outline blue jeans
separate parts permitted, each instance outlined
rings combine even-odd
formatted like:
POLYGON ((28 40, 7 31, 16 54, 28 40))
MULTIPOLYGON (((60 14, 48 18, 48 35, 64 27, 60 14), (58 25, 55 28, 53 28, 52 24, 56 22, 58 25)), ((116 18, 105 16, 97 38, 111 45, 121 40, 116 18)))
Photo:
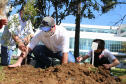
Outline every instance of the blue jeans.
MULTIPOLYGON (((61 51, 56 53, 54 53, 48 49, 45 45, 38 45, 33 49, 33 53, 34 55, 37 60, 37 61, 39 64, 41 68, 46 68, 44 67, 50 66, 51 62, 51 60, 47 57, 51 57, 59 59, 61 63, 63 54, 61 51)), ((68 52, 68 62, 75 62, 75 59, 71 52, 68 52)))
POLYGON ((13 50, 6 48, 8 47, 1 46, 1 65, 4 66, 10 65, 11 58, 13 51, 13 50))

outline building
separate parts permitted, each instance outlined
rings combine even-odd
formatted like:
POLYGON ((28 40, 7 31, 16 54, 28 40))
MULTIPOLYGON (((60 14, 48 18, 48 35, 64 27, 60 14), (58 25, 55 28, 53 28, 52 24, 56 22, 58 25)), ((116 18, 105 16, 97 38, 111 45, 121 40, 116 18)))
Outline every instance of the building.
POLYGON ((121 24, 117 30, 119 31, 119 35, 122 37, 126 37, 126 24, 122 25, 121 24))

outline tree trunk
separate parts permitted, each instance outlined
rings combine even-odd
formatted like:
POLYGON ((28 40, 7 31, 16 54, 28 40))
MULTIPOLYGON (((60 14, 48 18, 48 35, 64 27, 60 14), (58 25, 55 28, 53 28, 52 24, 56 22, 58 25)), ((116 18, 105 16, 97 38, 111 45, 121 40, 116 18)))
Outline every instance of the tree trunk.
POLYGON ((58 25, 58 15, 57 10, 57 6, 55 7, 56 11, 56 25, 58 25))
POLYGON ((74 52, 75 60, 79 55, 79 45, 80 31, 80 13, 81 5, 81 1, 78 5, 78 14, 76 16, 76 24, 75 37, 75 41, 74 52))

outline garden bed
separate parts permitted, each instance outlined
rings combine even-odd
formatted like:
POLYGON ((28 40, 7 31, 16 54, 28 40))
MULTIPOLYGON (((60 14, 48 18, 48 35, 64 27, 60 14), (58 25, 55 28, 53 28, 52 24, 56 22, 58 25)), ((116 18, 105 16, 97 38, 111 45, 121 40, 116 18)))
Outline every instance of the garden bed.
POLYGON ((110 72, 107 70, 103 68, 105 67, 100 66, 99 69, 95 67, 94 66, 87 63, 80 65, 76 63, 66 63, 68 64, 58 65, 54 67, 50 67, 46 69, 36 68, 30 65, 22 65, 21 67, 13 68, 4 67, 4 68, 0 73, 1 77, 0 84, 32 84, 118 84, 126 84, 126 83, 122 82, 121 81, 121 77, 116 78, 112 76, 110 76, 110 72))

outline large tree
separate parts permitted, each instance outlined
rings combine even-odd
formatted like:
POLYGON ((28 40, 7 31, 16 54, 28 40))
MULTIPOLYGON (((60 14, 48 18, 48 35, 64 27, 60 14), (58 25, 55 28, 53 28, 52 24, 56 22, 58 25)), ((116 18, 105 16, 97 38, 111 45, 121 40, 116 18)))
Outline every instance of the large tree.
MULTIPOLYGON (((35 7, 37 7, 38 8, 36 18, 37 18, 35 23, 34 26, 37 27, 41 24, 41 21, 43 17, 49 15, 55 18, 56 18, 56 23, 57 25, 61 23, 63 19, 65 19, 66 16, 72 15, 76 17, 75 24, 76 24, 75 39, 75 49, 74 47, 75 52, 74 54, 75 58, 79 56, 79 42, 80 26, 80 20, 81 22, 82 18, 86 18, 90 19, 95 18, 95 16, 93 12, 96 11, 102 11, 102 14, 106 13, 115 8, 116 8, 116 5, 121 4, 126 4, 124 0, 123 2, 121 1, 120 3, 120 0, 36 0, 35 7), (53 8, 53 12, 51 13, 50 9, 51 11, 53 8)), ((15 0, 14 2, 10 2, 14 5, 12 6, 22 5, 22 6, 26 4, 27 2, 27 0, 15 0)), ((121 22, 126 15, 120 20, 121 22)))

